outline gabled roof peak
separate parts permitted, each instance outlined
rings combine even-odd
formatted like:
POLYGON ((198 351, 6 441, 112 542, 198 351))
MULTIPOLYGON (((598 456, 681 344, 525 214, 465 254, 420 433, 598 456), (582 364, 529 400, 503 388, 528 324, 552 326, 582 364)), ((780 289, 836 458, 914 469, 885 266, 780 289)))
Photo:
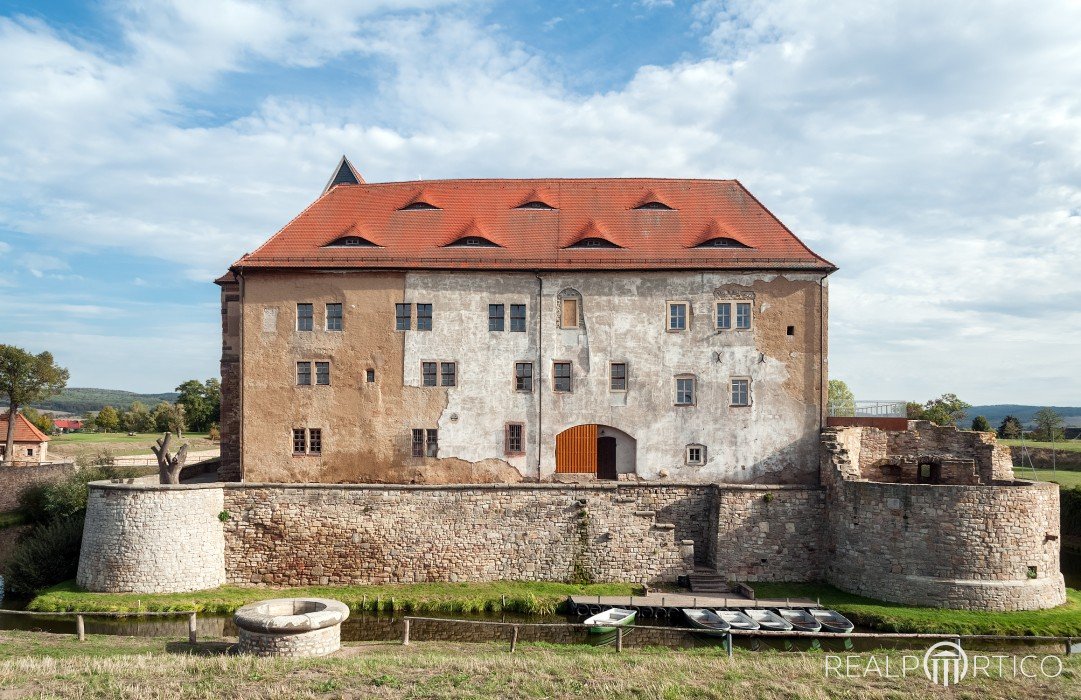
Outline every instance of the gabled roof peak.
POLYGON ((364 180, 344 154, 335 169, 334 173, 328 181, 323 191, 324 194, 337 185, 344 184, 356 185, 359 184, 364 184, 364 180))

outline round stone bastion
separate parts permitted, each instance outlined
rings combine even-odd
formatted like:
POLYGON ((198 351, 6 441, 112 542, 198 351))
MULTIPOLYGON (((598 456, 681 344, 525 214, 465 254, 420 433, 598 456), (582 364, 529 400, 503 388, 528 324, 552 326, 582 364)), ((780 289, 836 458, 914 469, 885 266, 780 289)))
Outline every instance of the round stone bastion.
POLYGON ((299 657, 321 656, 335 652, 340 648, 340 624, 349 617, 349 608, 344 604, 335 600, 315 598, 284 598, 263 601, 245 605, 235 612, 234 621, 239 631, 238 653, 260 656, 299 657))

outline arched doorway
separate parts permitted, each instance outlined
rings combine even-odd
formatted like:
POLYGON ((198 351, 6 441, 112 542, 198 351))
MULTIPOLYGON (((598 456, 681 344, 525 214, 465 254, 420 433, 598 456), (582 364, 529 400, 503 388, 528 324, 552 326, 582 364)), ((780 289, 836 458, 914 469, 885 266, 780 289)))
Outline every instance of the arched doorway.
POLYGON ((632 436, 614 427, 595 424, 573 426, 556 435, 556 473, 573 474, 591 474, 600 479, 617 480, 619 473, 635 473, 636 441, 632 436))

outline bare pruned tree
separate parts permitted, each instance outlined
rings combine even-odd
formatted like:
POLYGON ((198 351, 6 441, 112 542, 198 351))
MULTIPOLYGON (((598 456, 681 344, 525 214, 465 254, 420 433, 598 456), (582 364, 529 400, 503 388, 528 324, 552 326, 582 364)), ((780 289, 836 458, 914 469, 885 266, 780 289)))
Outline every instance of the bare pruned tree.
POLYGON ((173 433, 167 432, 160 438, 156 440, 156 446, 152 446, 151 449, 157 458, 159 466, 159 484, 179 484, 180 473, 186 461, 188 448, 188 443, 182 445, 175 456, 168 453, 173 433))

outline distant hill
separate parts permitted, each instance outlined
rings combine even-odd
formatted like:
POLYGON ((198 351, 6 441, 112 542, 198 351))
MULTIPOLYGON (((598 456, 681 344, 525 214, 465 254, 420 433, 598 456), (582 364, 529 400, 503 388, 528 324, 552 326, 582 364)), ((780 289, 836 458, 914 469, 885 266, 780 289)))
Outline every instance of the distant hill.
POLYGON ((63 412, 80 415, 88 411, 98 411, 105 406, 109 405, 119 410, 127 410, 135 400, 141 402, 151 408, 161 401, 174 402, 179 394, 172 392, 153 394, 140 394, 128 391, 93 388, 66 388, 62 393, 47 400, 33 405, 33 408, 63 412))
MULTIPOLYGON (((1020 405, 994 405, 974 406, 966 410, 966 418, 962 427, 968 427, 975 416, 982 415, 988 420, 992 427, 997 428, 1006 415, 1011 415, 1017 418, 1027 427, 1032 423, 1033 417, 1043 406, 1020 405)), ((1081 407, 1051 407, 1062 417, 1067 426, 1081 427, 1081 407)))

